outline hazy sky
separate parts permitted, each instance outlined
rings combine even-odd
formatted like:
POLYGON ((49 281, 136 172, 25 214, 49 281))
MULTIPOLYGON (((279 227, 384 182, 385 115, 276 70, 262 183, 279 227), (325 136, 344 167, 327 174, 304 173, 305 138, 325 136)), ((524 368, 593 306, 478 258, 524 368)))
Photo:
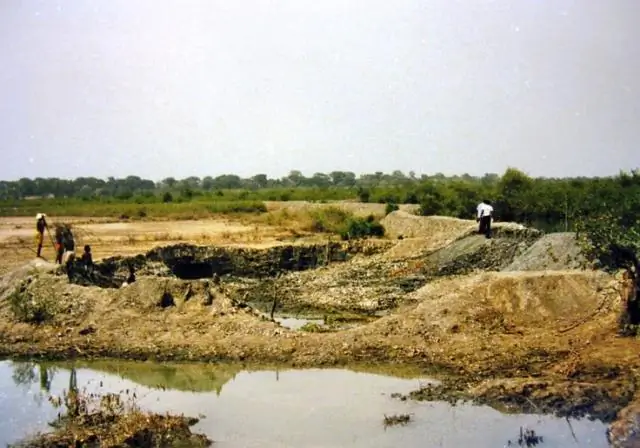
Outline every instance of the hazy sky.
POLYGON ((133 174, 157 180, 167 176, 218 175, 222 173, 284 175, 296 168, 307 174, 347 169, 359 173, 399 169, 403 171, 484 174, 515 166, 535 176, 604 175, 640 166, 640 2, 636 0, 366 0, 254 0, 101 0, 0 0, 0 180, 27 177, 125 176, 133 174))

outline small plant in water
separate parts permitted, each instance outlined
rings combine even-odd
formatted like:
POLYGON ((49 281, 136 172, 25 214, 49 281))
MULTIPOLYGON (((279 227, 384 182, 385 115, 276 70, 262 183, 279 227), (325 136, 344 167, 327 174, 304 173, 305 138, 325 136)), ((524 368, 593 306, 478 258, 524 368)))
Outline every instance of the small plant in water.
MULTIPOLYGON (((543 443, 543 437, 536 434, 534 430, 520 427, 520 431, 519 436, 517 440, 517 446, 522 447, 533 447, 539 444, 543 443)), ((515 446, 510 439, 506 446, 515 446)))
POLYGON ((385 428, 390 426, 403 425, 403 426, 409 423, 411 419, 411 415, 407 414, 398 414, 396 415, 392 415, 390 416, 384 415, 384 424, 385 428))

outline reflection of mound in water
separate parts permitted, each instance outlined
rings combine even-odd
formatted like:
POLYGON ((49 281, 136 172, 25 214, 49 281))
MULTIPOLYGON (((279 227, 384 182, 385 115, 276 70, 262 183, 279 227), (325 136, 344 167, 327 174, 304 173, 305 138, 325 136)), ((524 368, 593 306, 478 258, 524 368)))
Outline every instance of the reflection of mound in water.
MULTIPOLYGON (((219 394, 226 383, 234 378, 240 372, 247 368, 237 364, 174 364, 122 361, 99 360, 101 361, 74 362, 75 367, 88 368, 119 376, 143 386, 151 388, 168 389, 192 392, 207 392, 214 391, 219 394)), ((66 367, 67 363, 59 363, 56 367, 66 367)))

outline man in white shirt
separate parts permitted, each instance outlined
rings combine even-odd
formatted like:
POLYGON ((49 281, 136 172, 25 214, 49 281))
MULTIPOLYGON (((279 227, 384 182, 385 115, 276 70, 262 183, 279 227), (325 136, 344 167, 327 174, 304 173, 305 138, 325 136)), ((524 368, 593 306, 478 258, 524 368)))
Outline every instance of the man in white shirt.
POLYGON ((477 207, 477 222, 479 222, 479 233, 484 234, 487 238, 491 238, 491 224, 492 220, 493 208, 488 200, 483 200, 477 207))

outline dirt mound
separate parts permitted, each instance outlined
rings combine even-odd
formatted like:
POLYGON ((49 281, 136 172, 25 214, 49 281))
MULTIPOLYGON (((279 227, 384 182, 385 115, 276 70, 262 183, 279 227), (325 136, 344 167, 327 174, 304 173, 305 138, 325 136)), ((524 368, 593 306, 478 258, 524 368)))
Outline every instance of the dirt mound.
POLYGON ((440 244, 445 245, 449 242, 471 231, 475 226, 475 222, 473 221, 448 217, 434 216, 419 216, 400 210, 390 213, 381 220, 381 224, 385 227, 386 235, 394 239, 401 236, 404 238, 427 238, 433 241, 441 242, 440 244))
MULTIPOLYGON (((395 211, 386 216, 381 222, 385 228, 387 236, 394 239, 402 237, 402 240, 385 254, 385 258, 392 259, 410 258, 423 255, 448 246, 456 241, 468 236, 477 235, 478 226, 475 221, 439 216, 419 216, 400 211, 395 211)), ((494 224, 494 236, 519 236, 523 233, 534 231, 519 224, 498 222, 494 224)))
POLYGON ((430 325, 446 330, 456 325, 463 332, 465 327, 491 329, 498 324, 505 327, 514 326, 522 329, 531 328, 537 330, 542 327, 566 328, 599 312, 607 312, 620 307, 620 297, 612 287, 612 276, 596 271, 558 271, 554 272, 500 272, 484 273, 472 276, 440 280, 429 284, 412 294, 412 300, 421 304, 413 312, 430 325), (604 290, 609 294, 603 298, 599 292, 604 290))
POLYGON ((511 264, 504 268, 505 271, 528 271, 551 270, 579 269, 585 266, 586 260, 581 251, 576 241, 574 233, 567 232, 565 233, 553 233, 545 235, 537 241, 516 258, 511 264))
MULTIPOLYGON (((312 279, 304 276, 331 270, 332 266, 285 275, 276 286, 283 289, 293 279, 299 280, 294 286, 304 289, 301 301, 325 300, 326 307, 343 306, 378 307, 395 292, 381 289, 395 285, 402 302, 394 313, 350 329, 316 333, 285 329, 266 319, 234 297, 232 283, 142 276, 124 288, 85 287, 67 283, 66 277, 48 273, 29 274, 17 300, 0 302, 0 355, 110 357, 169 360, 289 362, 314 366, 353 362, 405 362, 444 371, 448 377, 463 377, 468 385, 478 386, 484 380, 519 378, 537 381, 549 406, 570 410, 581 405, 582 390, 594 398, 601 392, 622 397, 614 405, 626 402, 633 389, 634 373, 639 367, 637 339, 619 337, 619 318, 630 290, 629 280, 597 271, 491 272, 444 278, 431 278, 428 284, 400 295, 401 283, 395 283, 390 271, 373 271, 375 256, 335 265, 340 268, 350 267, 349 277, 312 279), (15 313, 17 305, 41 309, 39 321, 20 319, 36 313, 15 313), (362 279, 351 278, 359 271, 362 279), (544 386, 547 382, 563 389, 544 386), (599 384, 608 384, 606 392, 599 384), (564 401, 573 401, 569 408, 564 401)), ((516 380, 517 386, 507 390, 494 387, 476 387, 473 393, 504 402, 530 387, 516 380)), ((517 240, 504 236, 484 244, 517 240)), ((268 287, 257 279, 250 279, 258 289, 268 287)), ((395 278, 403 282, 409 277, 402 272, 395 278)), ((407 266, 397 263, 384 268, 407 266)), ((488 246, 478 245, 482 253, 488 246)))
POLYGON ((58 265, 36 258, 28 263, 3 275, 0 279, 0 301, 5 300, 8 295, 12 293, 19 284, 21 282, 31 274, 42 272, 53 272, 60 268, 58 265))

